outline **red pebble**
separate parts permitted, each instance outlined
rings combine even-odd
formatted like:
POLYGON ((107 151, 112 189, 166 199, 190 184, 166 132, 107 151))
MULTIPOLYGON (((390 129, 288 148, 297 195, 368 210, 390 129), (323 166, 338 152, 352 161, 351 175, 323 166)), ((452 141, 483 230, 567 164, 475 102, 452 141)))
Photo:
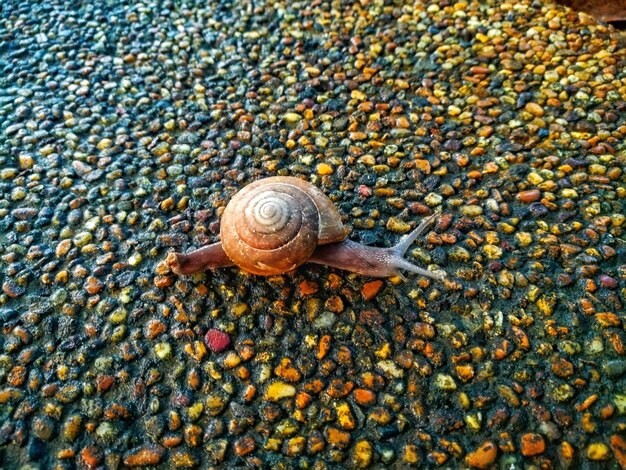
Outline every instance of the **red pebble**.
POLYGON ((230 339, 228 335, 222 331, 217 329, 211 329, 206 333, 205 338, 206 342, 210 350, 216 353, 222 352, 228 348, 230 344, 230 339))
POLYGON ((619 286, 617 280, 610 276, 604 274, 600 276, 600 281, 602 286, 607 288, 610 289, 615 289, 619 286))
POLYGON ((364 197, 368 197, 372 195, 372 189, 369 187, 365 185, 360 185, 358 189, 359 194, 364 197))

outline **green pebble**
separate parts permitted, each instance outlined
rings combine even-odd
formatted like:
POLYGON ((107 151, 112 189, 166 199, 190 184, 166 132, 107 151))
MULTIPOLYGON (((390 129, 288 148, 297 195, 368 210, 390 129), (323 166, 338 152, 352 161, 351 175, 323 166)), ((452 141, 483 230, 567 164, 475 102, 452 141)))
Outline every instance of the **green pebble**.
POLYGON ((162 343, 157 343, 154 347, 155 354, 162 360, 166 360, 170 358, 172 354, 172 349, 169 343, 164 342, 162 343))
POLYGON ((112 323, 117 324, 121 323, 125 321, 127 317, 127 310, 123 308, 117 308, 109 317, 109 321, 112 323))
POLYGON ((76 247, 82 247, 86 245, 92 241, 93 237, 91 233, 87 232, 81 232, 77 234, 73 237, 73 242, 76 247))
POLYGON ((68 294, 68 292, 64 289, 59 289, 54 292, 50 298, 51 303, 56 306, 58 306, 64 303, 67 298, 68 294))
POLYGON ((113 359, 112 357, 104 356, 105 357, 100 357, 96 358, 94 362, 94 366, 96 370, 102 373, 108 373, 112 370, 113 364, 113 359))
POLYGON ((481 413, 477 413, 475 414, 469 414, 465 416, 465 421, 469 429, 473 431, 479 431, 481 428, 482 421, 482 417, 481 413))
POLYGON ((102 150, 109 148, 112 144, 114 142, 110 139, 105 138, 101 140, 100 140, 97 145, 97 149, 102 150))
POLYGON ((393 144, 389 145, 387 145, 384 150, 384 154, 388 156, 391 156, 398 152, 398 146, 393 144))
POLYGON ((445 374, 438 374, 435 379, 435 386, 443 390, 452 391, 457 389, 457 385, 452 376, 445 374))
POLYGON ((604 350, 604 345, 601 337, 594 337, 591 341, 584 343, 584 349, 587 354, 593 354, 593 355, 602 353, 604 350))
POLYGON ((67 239, 74 236, 74 234, 73 230, 69 227, 63 227, 59 233, 59 238, 62 239, 67 239))
POLYGON ((554 388, 552 392, 552 396, 555 401, 560 402, 566 402, 572 399, 575 395, 575 391, 573 387, 567 384, 563 384, 554 388))
POLYGON ((315 145, 319 148, 326 148, 328 144, 328 139, 324 137, 320 136, 318 137, 317 137, 315 141, 315 145))
POLYGON ((614 396, 613 401, 618 410, 619 414, 626 414, 626 394, 618 394, 614 396))
POLYGON ((470 261, 471 257, 470 252, 466 249, 458 245, 452 247, 448 255, 449 260, 455 262, 466 262, 470 261))
POLYGON ((183 172, 183 167, 180 165, 172 165, 167 167, 166 171, 168 175, 173 177, 181 175, 183 172))
POLYGON ((111 335, 110 340, 112 343, 116 343, 122 340, 124 337, 126 333, 126 326, 124 325, 118 325, 113 331, 111 335))
POLYGON ((432 207, 436 206, 441 205, 443 201, 443 197, 441 195, 434 193, 431 192, 426 196, 424 200, 426 204, 432 207))
POLYGON ((569 188, 565 188, 561 190, 561 196, 565 198, 569 198, 573 199, 578 197, 578 194, 576 190, 574 189, 569 188))
POLYGON ((107 422, 103 422, 96 428, 96 434, 102 441, 109 442, 113 442, 117 436, 117 431, 111 423, 107 422))
POLYGON ((123 289, 120 294, 119 299, 121 303, 126 304, 130 303, 133 299, 134 298, 130 295, 133 293, 133 288, 134 287, 130 286, 123 289))
POLYGON ((275 430, 278 435, 284 437, 288 437, 293 435, 298 432, 299 427, 297 423, 293 420, 288 418, 279 423, 276 427, 275 430))
POLYGON ((142 258, 141 254, 137 253, 134 253, 134 254, 130 256, 128 262, 131 266, 135 267, 139 265, 141 263, 142 259, 142 258))

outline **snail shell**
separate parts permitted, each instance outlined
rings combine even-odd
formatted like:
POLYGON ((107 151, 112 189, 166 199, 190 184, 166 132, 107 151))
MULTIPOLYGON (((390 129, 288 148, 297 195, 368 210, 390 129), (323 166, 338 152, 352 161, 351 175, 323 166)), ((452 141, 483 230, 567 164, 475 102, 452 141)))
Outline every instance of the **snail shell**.
POLYGON ((226 255, 237 265, 248 272, 259 275, 273 275, 291 271, 307 261, 317 246, 341 241, 345 239, 346 233, 338 213, 333 204, 323 192, 312 184, 298 178, 278 176, 267 178, 251 183, 235 195, 226 207, 222 217, 220 231, 221 242, 226 255))

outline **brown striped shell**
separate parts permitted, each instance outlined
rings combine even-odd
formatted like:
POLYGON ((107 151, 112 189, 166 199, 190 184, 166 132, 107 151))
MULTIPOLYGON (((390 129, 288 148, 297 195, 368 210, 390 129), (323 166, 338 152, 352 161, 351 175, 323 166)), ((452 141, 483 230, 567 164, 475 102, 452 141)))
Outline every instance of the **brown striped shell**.
POLYGON ((345 231, 334 205, 322 191, 312 184, 295 177, 276 176, 259 180, 248 185, 236 194, 225 208, 221 221, 220 234, 222 246, 228 257, 239 267, 253 274, 262 275, 273 275, 291 271, 307 261, 315 249, 317 245, 337 242, 345 239, 345 231))

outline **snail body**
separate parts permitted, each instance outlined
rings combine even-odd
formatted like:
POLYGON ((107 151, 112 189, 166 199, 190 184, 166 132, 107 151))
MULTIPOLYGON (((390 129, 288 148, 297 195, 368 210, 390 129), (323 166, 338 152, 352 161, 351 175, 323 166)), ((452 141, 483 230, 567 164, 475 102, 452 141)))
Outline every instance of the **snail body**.
POLYGON ((334 204, 319 188, 298 178, 278 176, 259 180, 248 185, 236 194, 225 208, 220 225, 220 242, 208 245, 190 253, 169 253, 166 262, 175 273, 184 275, 211 269, 235 265, 253 274, 269 276, 289 272, 306 262, 322 264, 374 277, 384 277, 397 275, 401 269, 442 280, 445 275, 426 270, 414 265, 402 257, 413 241, 434 221, 434 215, 424 219, 414 231, 407 235, 395 246, 388 248, 371 247, 346 239, 346 232, 334 204))

